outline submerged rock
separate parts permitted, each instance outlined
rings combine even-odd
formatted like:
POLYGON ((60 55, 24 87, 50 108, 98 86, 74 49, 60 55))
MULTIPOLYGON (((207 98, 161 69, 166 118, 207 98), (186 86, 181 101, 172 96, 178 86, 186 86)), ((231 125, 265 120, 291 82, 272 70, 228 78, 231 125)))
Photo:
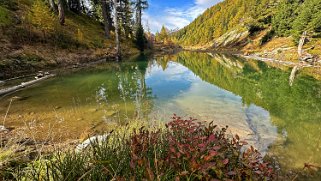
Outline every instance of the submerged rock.
POLYGON ((89 109, 89 112, 94 113, 98 111, 98 109, 94 108, 93 109, 89 109))
POLYGON ((84 150, 93 143, 97 143, 100 144, 105 141, 106 141, 108 137, 111 134, 107 133, 109 134, 100 135, 91 137, 81 143, 82 144, 77 145, 76 149, 75 150, 76 152, 80 152, 84 150))
POLYGON ((4 132, 9 131, 5 126, 1 125, 0 126, 0 132, 4 132))

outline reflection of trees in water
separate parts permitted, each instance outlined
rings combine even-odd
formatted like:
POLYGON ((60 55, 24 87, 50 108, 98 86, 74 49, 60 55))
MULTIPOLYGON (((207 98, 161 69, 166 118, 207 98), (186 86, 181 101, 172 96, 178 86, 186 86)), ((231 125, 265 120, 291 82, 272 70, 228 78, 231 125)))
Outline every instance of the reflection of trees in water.
POLYGON ((283 119, 298 120, 304 121, 309 120, 317 121, 321 119, 321 98, 320 94, 321 90, 321 83, 309 77, 300 77, 297 85, 295 85, 291 88, 288 84, 288 76, 289 72, 285 72, 275 68, 269 68, 265 63, 257 61, 246 61, 235 56, 231 56, 216 54, 211 56, 207 54, 190 52, 181 52, 173 60, 187 67, 203 80, 218 86, 241 96, 246 104, 254 103, 270 111, 270 113, 283 119))
POLYGON ((112 80, 112 83, 107 84, 103 84, 99 86, 96 92, 96 101, 101 105, 105 105, 105 109, 109 111, 108 113, 113 115, 117 113, 117 118, 123 122, 129 119, 143 119, 147 117, 152 108, 152 96, 150 88, 146 87, 145 78, 146 71, 148 61, 144 62, 127 62, 120 64, 117 70, 114 70, 113 73, 108 76, 107 79, 112 80), (114 111, 114 114, 110 112, 110 110, 114 111))
MULTIPOLYGON (((296 84, 290 87, 288 83, 289 72, 284 71, 274 68, 270 68, 264 62, 256 61, 246 61, 237 57, 217 54, 209 55, 204 53, 182 52, 177 55, 173 60, 187 67, 203 80, 220 87, 242 97, 244 103, 248 105, 253 103, 269 111, 272 118, 272 122, 278 126, 280 132, 285 129, 287 133, 287 146, 273 149, 280 153, 287 152, 292 154, 283 155, 285 162, 296 161, 303 164, 303 160, 321 163, 321 154, 315 155, 315 152, 320 152, 321 148, 320 140, 317 139, 321 136, 321 83, 313 78, 305 76, 298 77, 296 84), (295 157, 301 157, 297 160, 295 157)), ((168 63, 163 58, 156 61, 161 64, 168 63)))

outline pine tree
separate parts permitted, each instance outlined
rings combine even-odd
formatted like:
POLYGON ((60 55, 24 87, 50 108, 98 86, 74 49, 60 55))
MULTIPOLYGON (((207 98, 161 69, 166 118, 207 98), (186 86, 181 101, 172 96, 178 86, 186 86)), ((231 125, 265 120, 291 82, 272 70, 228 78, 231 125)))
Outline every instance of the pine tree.
POLYGON ((142 26, 139 26, 136 31, 136 41, 135 39, 136 43, 135 41, 137 47, 140 51, 144 51, 145 48, 146 38, 144 34, 144 30, 142 26))
POLYGON ((142 26, 142 11, 148 8, 149 4, 148 6, 148 1, 146 0, 136 0, 135 4, 133 5, 135 5, 136 15, 136 26, 138 27, 142 26))
POLYGON ((162 41, 166 41, 168 38, 168 31, 164 25, 163 25, 159 34, 159 39, 162 41))
POLYGON ((125 37, 128 38, 132 36, 132 16, 133 14, 132 9, 132 5, 130 1, 128 0, 121 0, 121 18, 122 28, 124 32, 125 37))

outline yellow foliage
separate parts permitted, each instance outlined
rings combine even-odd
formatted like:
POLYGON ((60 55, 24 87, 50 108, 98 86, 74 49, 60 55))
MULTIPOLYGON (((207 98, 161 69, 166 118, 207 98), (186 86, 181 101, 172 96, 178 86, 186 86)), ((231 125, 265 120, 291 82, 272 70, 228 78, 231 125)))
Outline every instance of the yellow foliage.
POLYGON ((55 29, 56 21, 54 14, 53 14, 42 0, 35 0, 33 6, 32 4, 31 10, 28 15, 28 20, 34 25, 42 31, 45 32, 51 32, 55 29))
POLYGON ((84 35, 82 31, 78 28, 77 31, 77 38, 79 42, 83 42, 84 39, 84 35))

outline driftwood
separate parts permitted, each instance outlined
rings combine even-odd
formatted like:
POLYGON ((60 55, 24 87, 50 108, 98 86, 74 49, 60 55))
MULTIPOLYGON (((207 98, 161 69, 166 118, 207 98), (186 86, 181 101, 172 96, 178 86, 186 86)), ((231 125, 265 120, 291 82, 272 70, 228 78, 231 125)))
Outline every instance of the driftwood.
POLYGON ((289 82, 290 86, 292 86, 297 72, 298 72, 300 68, 303 68, 301 66, 297 65, 294 67, 293 68, 291 72, 290 79, 289 77, 289 82))
MULTIPOLYGON (((298 45, 298 56, 300 61, 304 60, 303 59, 303 47, 305 43, 306 39, 306 33, 305 31, 302 35, 298 45)), ((302 68, 301 65, 297 65, 295 66, 294 66, 291 72, 291 74, 289 78, 289 82, 290 86, 292 86, 297 72, 302 68)))
POLYGON ((26 82, 24 82, 19 85, 8 88, 2 89, 0 91, 0 96, 16 91, 21 89, 32 85, 41 81, 55 76, 54 74, 49 74, 51 75, 47 75, 37 79, 26 82))
POLYGON ((319 57, 315 55, 312 55, 306 52, 307 50, 311 49, 315 48, 314 47, 304 50, 303 47, 307 39, 307 32, 303 32, 303 33, 299 42, 298 49, 298 53, 300 64, 297 65, 293 67, 289 80, 289 83, 291 87, 292 85, 296 75, 299 70, 308 66, 302 66, 306 63, 309 63, 311 67, 313 66, 314 68, 314 64, 317 63, 321 62, 320 60, 318 60, 319 57))

